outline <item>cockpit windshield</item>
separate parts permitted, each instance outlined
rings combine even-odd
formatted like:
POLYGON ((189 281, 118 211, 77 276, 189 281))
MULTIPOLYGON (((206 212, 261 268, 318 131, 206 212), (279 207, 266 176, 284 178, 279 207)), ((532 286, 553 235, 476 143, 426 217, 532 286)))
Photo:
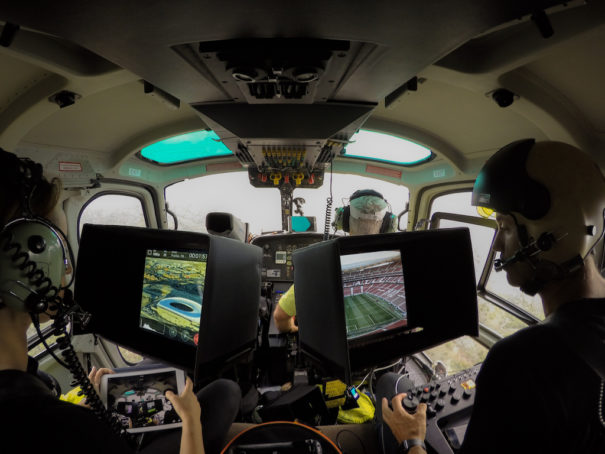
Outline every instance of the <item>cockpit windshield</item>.
MULTIPOLYGON (((177 217, 179 230, 205 232, 205 215, 210 212, 227 212, 250 224, 249 231, 254 235, 281 230, 280 191, 272 188, 257 188, 250 185, 247 172, 237 172, 226 174, 205 176, 176 183, 166 188, 165 195, 170 211, 177 217)), ((333 220, 334 209, 346 204, 350 195, 358 189, 373 189, 381 193, 392 207, 391 211, 396 214, 403 210, 409 198, 409 190, 404 186, 358 175, 333 173, 332 178, 332 207, 330 211, 333 220)), ((316 216, 317 231, 322 231, 325 221, 327 199, 330 195, 330 175, 326 174, 323 186, 317 189, 294 189, 293 198, 302 198, 305 202, 300 206, 305 216, 316 216)))

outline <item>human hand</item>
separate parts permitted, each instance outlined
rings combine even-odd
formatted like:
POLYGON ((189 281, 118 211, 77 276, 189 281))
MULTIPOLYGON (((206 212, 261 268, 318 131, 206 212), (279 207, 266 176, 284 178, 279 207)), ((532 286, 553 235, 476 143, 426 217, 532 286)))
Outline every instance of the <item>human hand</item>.
POLYGON ((93 366, 90 373, 89 373, 88 377, 94 388, 97 393, 101 392, 100 391, 100 386, 101 380, 103 375, 108 374, 112 374, 116 373, 111 369, 107 368, 101 368, 97 370, 96 366, 93 366))
POLYGON ((175 410, 183 422, 184 423, 189 423, 197 421, 199 423, 201 420, 201 409, 197 397, 193 392, 193 383, 189 377, 187 377, 185 387, 182 393, 178 396, 171 391, 166 391, 165 396, 172 404, 175 410))
MULTIPOLYGON (((101 377, 106 374, 114 374, 115 372, 108 368, 101 368, 97 370, 96 366, 93 366, 88 376, 88 377, 96 392, 98 394, 100 393, 100 389, 101 377)), ((77 404, 85 407, 90 408, 86 398, 84 398, 77 404)))
POLYGON ((419 404, 417 408, 416 413, 412 414, 408 413, 402 406, 402 400, 408 395, 405 393, 395 395, 391 401, 393 409, 389 408, 387 398, 382 398, 382 413, 384 422, 389 426, 398 443, 400 443, 405 440, 414 439, 420 439, 424 441, 426 434, 426 412, 427 406, 423 403, 419 404))

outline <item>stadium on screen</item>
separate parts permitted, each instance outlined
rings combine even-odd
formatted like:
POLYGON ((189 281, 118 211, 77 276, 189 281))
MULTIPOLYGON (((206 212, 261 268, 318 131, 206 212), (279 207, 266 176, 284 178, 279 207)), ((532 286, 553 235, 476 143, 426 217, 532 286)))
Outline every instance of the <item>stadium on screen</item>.
POLYGON ((344 255, 340 256, 341 262, 342 278, 346 320, 347 338, 351 339, 386 331, 407 325, 407 317, 405 289, 400 250, 390 250, 344 255))

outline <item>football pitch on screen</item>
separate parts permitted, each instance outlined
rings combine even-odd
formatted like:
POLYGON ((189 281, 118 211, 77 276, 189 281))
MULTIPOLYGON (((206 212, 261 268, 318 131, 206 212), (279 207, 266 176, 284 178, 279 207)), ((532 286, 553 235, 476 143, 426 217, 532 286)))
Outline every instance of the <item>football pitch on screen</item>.
POLYGON ((345 311, 347 331, 347 336, 350 338, 359 336, 373 331, 378 328, 385 326, 402 319, 404 315, 402 312, 385 300, 375 295, 365 293, 362 294, 345 297, 345 311))

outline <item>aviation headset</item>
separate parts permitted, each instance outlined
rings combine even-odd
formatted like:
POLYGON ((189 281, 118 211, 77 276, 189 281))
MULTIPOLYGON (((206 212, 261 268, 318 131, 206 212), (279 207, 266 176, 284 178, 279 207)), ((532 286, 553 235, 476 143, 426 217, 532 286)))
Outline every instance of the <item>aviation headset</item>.
POLYGON ((60 301, 59 291, 69 286, 71 282, 63 287, 61 281, 65 273, 69 260, 73 266, 73 254, 61 230, 49 221, 35 215, 32 210, 32 196, 43 181, 42 166, 26 158, 20 158, 0 148, 0 178, 8 182, 11 187, 18 188, 20 201, 18 217, 5 224, 0 232, 0 307, 8 306, 14 310, 37 314, 45 312, 49 309, 54 310, 60 301))
MULTIPOLYGON (((20 191, 16 198, 20 201, 20 211, 18 217, 5 224, 0 232, 0 309, 8 307, 14 310, 29 313, 43 344, 58 363, 68 368, 87 399, 87 403, 98 418, 107 422, 112 430, 119 436, 128 436, 119 421, 108 413, 77 357, 66 328, 68 321, 67 315, 77 308, 68 289, 75 274, 73 253, 65 236, 58 227, 47 220, 35 215, 32 209, 32 199, 39 195, 36 191, 44 191, 43 186, 48 184, 43 177, 42 166, 29 159, 20 158, 0 148, 0 181, 6 181, 10 187, 20 191), (64 360, 59 358, 47 344, 41 332, 39 314, 49 311, 57 311, 50 316, 54 319, 52 332, 61 336, 56 340, 64 360), (62 280, 69 264, 72 268, 71 281, 62 286, 62 280)), ((7 215, 14 207, 0 197, 0 215, 7 215)), ((79 323, 86 323, 83 316, 79 323)))
MULTIPOLYGON (((350 232, 350 221, 351 213, 350 205, 336 209, 333 225, 337 230, 342 230, 346 232, 350 232)), ((387 211, 383 218, 379 233, 390 233, 396 231, 396 217, 392 212, 387 211)), ((380 198, 386 203, 388 203, 380 193, 374 190, 368 189, 360 190, 354 192, 348 200, 351 201, 364 196, 372 196, 380 198)))

